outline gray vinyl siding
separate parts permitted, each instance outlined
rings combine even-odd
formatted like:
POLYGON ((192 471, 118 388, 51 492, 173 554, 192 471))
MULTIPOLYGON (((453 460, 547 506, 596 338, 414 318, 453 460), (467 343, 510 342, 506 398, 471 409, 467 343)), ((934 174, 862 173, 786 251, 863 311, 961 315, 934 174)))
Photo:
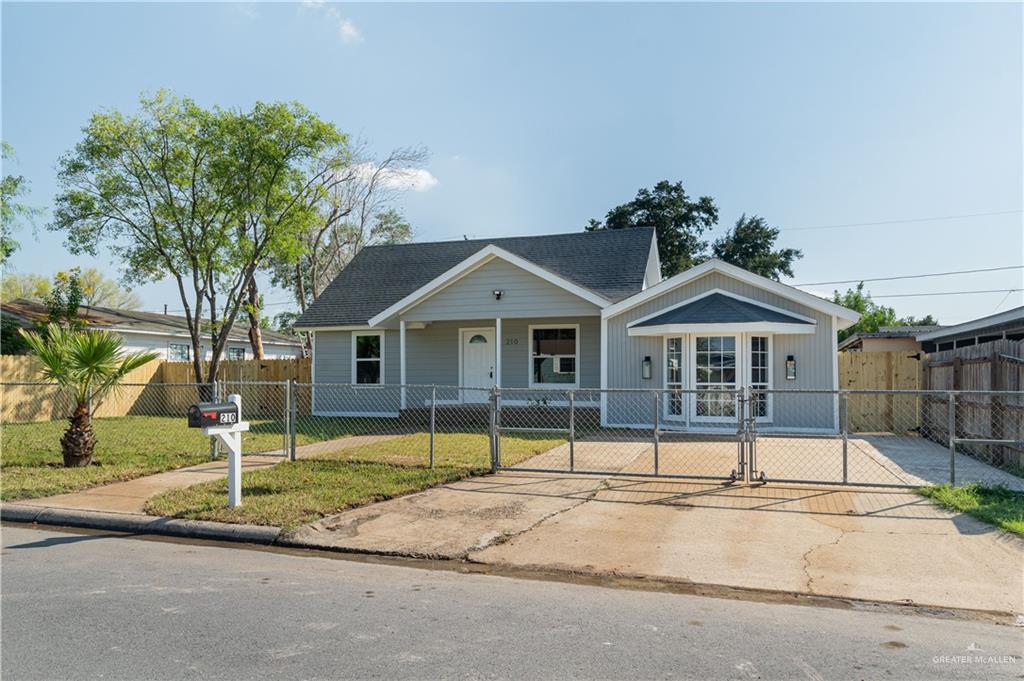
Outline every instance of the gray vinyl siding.
MULTIPOLYGON (((817 331, 812 335, 776 334, 773 338, 772 370, 774 390, 813 389, 834 390, 834 370, 836 359, 832 344, 833 326, 831 316, 718 272, 713 272, 608 319, 608 388, 662 389, 664 368, 663 341, 662 337, 628 337, 627 324, 714 289, 719 289, 817 320, 817 331), (793 355, 797 363, 797 380, 785 380, 785 362, 787 355, 793 355), (651 380, 641 379, 640 366, 645 356, 650 356, 653 364, 651 380)), ((776 396, 772 425, 797 428, 832 428, 834 413, 832 396, 827 395, 810 396, 776 396)), ((636 409, 627 409, 624 405, 626 398, 618 400, 609 399, 608 423, 635 423, 636 409)), ((690 371, 688 353, 684 358, 686 372, 690 371)))
MULTIPOLYGON (((352 334, 362 332, 338 331, 318 331, 315 335, 313 359, 313 379, 317 385, 313 394, 313 408, 315 413, 398 413, 400 404, 400 394, 397 389, 369 386, 351 386, 352 334)), ((384 330, 384 343, 383 373, 385 385, 397 385, 400 381, 400 341, 398 330, 384 330)))
POLYGON ((402 318, 409 321, 492 319, 496 317, 509 318, 560 317, 599 314, 599 307, 541 278, 505 261, 496 259, 480 267, 422 302, 403 314, 402 318), (503 290, 501 301, 495 300, 493 290, 503 290))

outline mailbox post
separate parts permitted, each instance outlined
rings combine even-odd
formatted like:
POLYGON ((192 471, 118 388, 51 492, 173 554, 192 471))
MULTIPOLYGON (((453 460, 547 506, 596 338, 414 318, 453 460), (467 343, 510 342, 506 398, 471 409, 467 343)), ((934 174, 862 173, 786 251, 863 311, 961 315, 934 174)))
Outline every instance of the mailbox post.
POLYGON ((228 403, 201 403, 190 407, 188 411, 188 426, 201 428, 203 434, 215 439, 224 445, 228 453, 228 507, 236 507, 241 505, 241 458, 242 452, 241 433, 249 430, 251 424, 241 420, 241 395, 233 394, 228 396, 228 403))

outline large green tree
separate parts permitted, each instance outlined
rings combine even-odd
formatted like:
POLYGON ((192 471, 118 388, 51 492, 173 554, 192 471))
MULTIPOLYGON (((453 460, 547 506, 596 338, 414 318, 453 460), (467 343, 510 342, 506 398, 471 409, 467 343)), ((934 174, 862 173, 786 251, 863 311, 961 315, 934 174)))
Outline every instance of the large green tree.
MULTIPOLYGON (((194 378, 201 383, 215 379, 229 333, 244 305, 252 303, 254 275, 270 256, 294 260, 301 253, 301 235, 317 216, 315 206, 336 182, 348 162, 347 139, 337 128, 296 103, 258 103, 250 110, 205 109, 192 100, 161 91, 154 96, 141 98, 138 113, 107 111, 94 114, 83 130, 83 139, 59 161, 59 193, 51 229, 64 231, 71 252, 95 255, 106 246, 122 261, 129 284, 174 278, 192 339, 194 378), (212 358, 206 371, 201 361, 202 338, 211 335, 212 358)), ((259 318, 258 290, 253 308, 259 318)))
POLYGON ((700 262, 707 248, 707 243, 701 237, 718 222, 718 210, 711 197, 705 196, 693 199, 687 194, 681 182, 672 183, 664 180, 657 183, 653 189, 641 188, 633 200, 615 207, 608 211, 603 221, 591 219, 586 227, 587 231, 641 227, 654 227, 657 235, 662 274, 667 278, 700 262))
POLYGON ((712 244, 712 252, 714 257, 752 272, 777 281, 783 276, 793 277, 792 264, 803 255, 800 250, 791 248, 773 248, 781 230, 770 226, 764 218, 754 215, 748 217, 744 214, 737 221, 734 227, 712 244))
MULTIPOLYGON (((25 196, 28 190, 28 181, 22 175, 4 174, 0 180, 0 266, 4 265, 19 245, 13 234, 24 222, 30 222, 41 213, 39 209, 31 207, 23 203, 20 199, 25 196)), ((14 158, 13 148, 7 142, 0 142, 0 157, 6 164, 11 162, 14 158)))

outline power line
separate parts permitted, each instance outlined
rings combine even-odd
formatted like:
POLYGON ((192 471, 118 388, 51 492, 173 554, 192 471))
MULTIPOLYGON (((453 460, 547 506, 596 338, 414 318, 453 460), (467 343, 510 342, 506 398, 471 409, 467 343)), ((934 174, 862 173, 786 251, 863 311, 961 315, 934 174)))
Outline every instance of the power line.
POLYGON ((891 294, 876 296, 870 296, 874 299, 902 297, 918 297, 933 296, 956 295, 980 294, 997 293, 1010 293, 1024 291, 1024 289, 1016 288, 1011 289, 997 289, 985 290, 963 291, 956 291, 921 293, 897 294, 891 294))
POLYGON ((915 223, 961 219, 979 217, 1008 215, 1024 213, 1022 209, 1014 210, 951 215, 871 222, 808 226, 780 228, 780 231, 798 231, 847 228, 915 223))
POLYGON ((794 284, 794 286, 809 286, 882 281, 888 281, 904 279, 912 279, 963 274, 987 272, 1000 271, 1024 268, 1024 265, 1015 265, 1013 266, 1008 266, 967 270, 897 276, 872 278, 865 278, 846 280, 805 283, 799 284, 794 284))

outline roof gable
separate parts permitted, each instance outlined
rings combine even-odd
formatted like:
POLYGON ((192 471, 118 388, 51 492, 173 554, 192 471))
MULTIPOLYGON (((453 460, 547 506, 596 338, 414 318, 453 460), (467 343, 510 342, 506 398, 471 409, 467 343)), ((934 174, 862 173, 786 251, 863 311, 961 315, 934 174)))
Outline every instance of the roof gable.
POLYGON ((609 301, 621 300, 643 289, 644 277, 654 233, 650 228, 571 233, 541 236, 375 246, 364 248, 325 290, 296 323, 296 328, 319 328, 367 324, 369 320, 490 246, 527 261, 553 275, 609 301))
POLYGON ((762 322, 814 325, 805 319, 756 302, 727 295, 716 290, 710 294, 693 300, 634 324, 634 326, 645 327, 673 324, 743 323, 762 322))

